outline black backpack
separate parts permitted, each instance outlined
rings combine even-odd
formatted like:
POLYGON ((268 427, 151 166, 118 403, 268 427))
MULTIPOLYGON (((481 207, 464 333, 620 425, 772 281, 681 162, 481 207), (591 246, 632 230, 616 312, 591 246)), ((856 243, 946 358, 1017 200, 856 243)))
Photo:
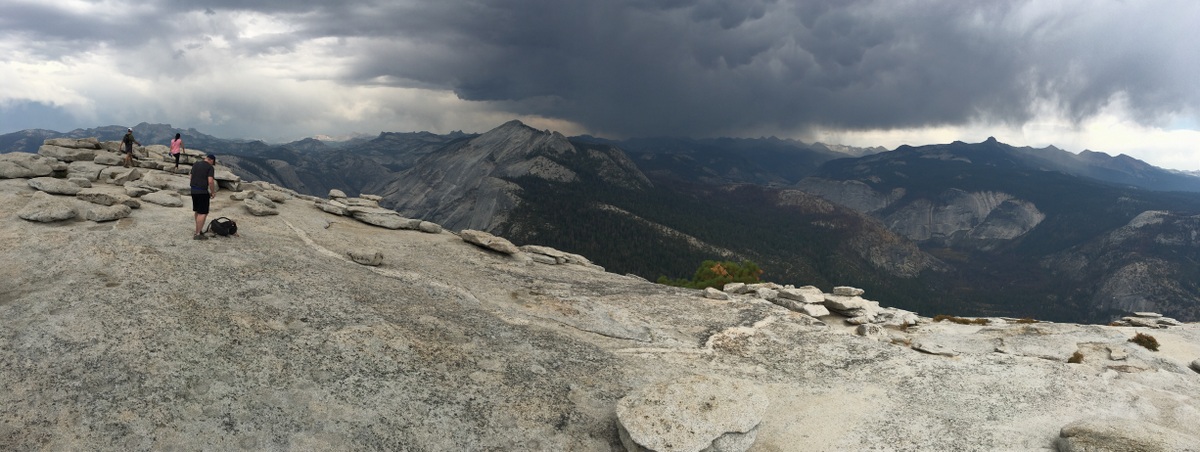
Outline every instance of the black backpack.
POLYGON ((237 234, 237 226, 236 222, 226 217, 219 217, 210 222, 207 228, 218 236, 229 236, 237 234))

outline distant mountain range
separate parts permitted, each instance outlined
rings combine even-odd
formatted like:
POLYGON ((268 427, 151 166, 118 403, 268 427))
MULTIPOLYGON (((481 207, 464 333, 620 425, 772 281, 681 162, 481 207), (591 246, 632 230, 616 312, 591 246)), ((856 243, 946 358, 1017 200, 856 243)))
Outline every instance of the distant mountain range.
MULTIPOLYGON (((134 131, 143 143, 165 143, 178 131, 191 148, 212 151, 241 178, 267 181, 323 197, 330 189, 383 195, 383 204, 411 217, 433 220, 451 229, 484 229, 523 243, 541 244, 580 253, 611 270, 651 278, 689 276, 701 260, 753 260, 768 272, 771 280, 800 285, 856 285, 890 304, 920 312, 1031 317, 1048 320, 1103 322, 1130 310, 1158 311, 1184 320, 1200 320, 1200 207, 1200 176, 1157 168, 1130 157, 1088 152, 1075 154, 1055 148, 1012 147, 995 141, 895 148, 851 148, 778 139, 731 139, 648 138, 621 140, 565 136, 512 121, 484 134, 383 133, 374 138, 332 142, 309 139, 281 145, 218 138, 165 125, 139 124, 134 131)), ((45 138, 97 136, 102 140, 118 140, 124 128, 113 126, 64 133, 33 129, 0 136, 2 150, 32 152, 45 138)))

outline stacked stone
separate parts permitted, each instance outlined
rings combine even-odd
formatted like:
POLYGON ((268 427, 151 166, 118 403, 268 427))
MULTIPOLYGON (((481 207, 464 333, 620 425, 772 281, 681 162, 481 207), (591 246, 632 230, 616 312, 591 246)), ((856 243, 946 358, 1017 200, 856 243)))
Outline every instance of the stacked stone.
POLYGON ((1153 312, 1134 312, 1131 316, 1126 316, 1119 320, 1113 322, 1112 325, 1117 326, 1126 326, 1152 328, 1165 328, 1173 326, 1181 326, 1182 322, 1172 318, 1166 317, 1161 314, 1153 312))
POLYGON ((919 316, 914 313, 899 309, 881 307, 879 302, 861 298, 865 291, 861 289, 847 286, 836 286, 831 293, 825 293, 813 286, 794 287, 790 285, 784 286, 769 282, 752 284, 738 283, 728 283, 722 289, 708 288, 704 291, 704 296, 711 299, 726 300, 739 297, 765 300, 790 310, 816 318, 837 314, 842 317, 847 324, 859 326, 858 333, 867 336, 884 335, 883 326, 905 326, 914 325, 919 322, 919 316))
POLYGON ((376 195, 361 195, 357 197, 349 197, 341 190, 334 189, 329 192, 328 199, 316 199, 313 204, 320 210, 337 215, 353 218, 363 223, 394 230, 402 229, 419 231, 434 234, 442 232, 442 227, 436 223, 415 219, 405 218, 395 211, 380 207, 378 202, 383 198, 376 195))
POLYGON ((604 268, 593 263, 585 257, 580 255, 561 251, 550 247, 537 245, 525 245, 518 248, 536 262, 549 265, 575 265, 603 272, 604 268))

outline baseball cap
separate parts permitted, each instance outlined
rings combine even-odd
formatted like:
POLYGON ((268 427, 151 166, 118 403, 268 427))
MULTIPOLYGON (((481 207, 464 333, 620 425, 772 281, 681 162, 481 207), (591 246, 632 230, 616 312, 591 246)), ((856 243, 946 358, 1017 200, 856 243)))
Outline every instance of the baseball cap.
POLYGON ((132 132, 132 128, 127 128, 127 131, 132 132))
POLYGON ((206 157, 207 159, 211 159, 214 161, 216 161, 216 157, 215 155, 210 153, 211 154, 207 154, 206 157))

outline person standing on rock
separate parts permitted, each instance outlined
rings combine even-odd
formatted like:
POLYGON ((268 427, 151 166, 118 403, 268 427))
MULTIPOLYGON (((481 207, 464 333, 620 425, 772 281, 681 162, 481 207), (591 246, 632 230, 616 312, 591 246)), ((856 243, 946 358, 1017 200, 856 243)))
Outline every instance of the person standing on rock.
POLYGON ((180 133, 176 133, 175 138, 171 141, 170 146, 170 154, 174 156, 175 162, 175 169, 178 169, 180 156, 185 149, 180 133))
POLYGON ((141 147, 141 143, 137 141, 134 137, 132 128, 127 128, 127 132, 122 139, 124 158, 124 167, 128 168, 132 166, 132 159, 133 147, 135 143, 141 147))
POLYGON ((210 200, 215 198, 216 189, 214 165, 216 161, 215 155, 207 154, 203 161, 197 163, 192 166, 190 184, 191 194, 195 216, 195 240, 207 239, 203 232, 204 223, 209 212, 210 200))

